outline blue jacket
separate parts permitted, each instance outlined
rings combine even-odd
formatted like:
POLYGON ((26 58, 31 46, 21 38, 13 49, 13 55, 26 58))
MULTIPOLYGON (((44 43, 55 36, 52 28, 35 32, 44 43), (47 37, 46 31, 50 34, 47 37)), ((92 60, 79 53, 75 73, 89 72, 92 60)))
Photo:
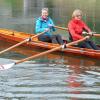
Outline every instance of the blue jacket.
MULTIPOLYGON (((49 28, 49 26, 47 25, 52 24, 54 27, 54 24, 51 18, 47 17, 49 18, 47 20, 43 20, 40 16, 36 21, 36 22, 35 26, 36 24, 35 29, 35 33, 40 33, 44 31, 45 31, 46 28, 49 28)), ((50 31, 44 33, 44 35, 48 35, 48 36, 52 35, 52 32, 56 30, 55 29, 53 26, 51 29, 50 27, 50 31)))

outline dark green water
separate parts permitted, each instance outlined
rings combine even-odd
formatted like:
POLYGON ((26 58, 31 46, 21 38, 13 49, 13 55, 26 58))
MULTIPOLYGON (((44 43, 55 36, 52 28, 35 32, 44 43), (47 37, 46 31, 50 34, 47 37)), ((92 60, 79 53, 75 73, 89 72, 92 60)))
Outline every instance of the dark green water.
MULTIPOLYGON (((79 57, 65 56, 63 54, 59 56, 60 55, 54 55, 50 54, 37 59, 36 59, 19 64, 14 66, 10 69, 4 71, 0 71, 0 100, 100 100, 100 64, 99 60, 92 59, 79 57)), ((79 8, 84 12, 84 16, 83 18, 84 20, 89 26, 92 30, 99 33, 100 31, 100 20, 99 22, 100 12, 99 14, 100 9, 99 4, 100 6, 100 0, 47 0, 0 0, 0 28, 14 29, 14 30, 26 32, 33 33, 34 29, 34 22, 36 18, 40 16, 40 12, 42 7, 48 7, 50 11, 50 16, 53 18, 56 25, 65 27, 71 17, 71 15, 74 9, 79 8)), ((4 54, 0 55, 0 64, 4 63, 10 63, 28 56, 28 52, 24 51, 28 48, 15 48, 14 50, 7 52, 4 54)), ((11 46, 11 44, 0 41, 0 51, 10 46, 11 46)), ((67 35, 65 31, 63 31, 59 30, 58 32, 65 36, 67 35)), ((94 38, 95 41, 100 44, 100 39, 94 38)))

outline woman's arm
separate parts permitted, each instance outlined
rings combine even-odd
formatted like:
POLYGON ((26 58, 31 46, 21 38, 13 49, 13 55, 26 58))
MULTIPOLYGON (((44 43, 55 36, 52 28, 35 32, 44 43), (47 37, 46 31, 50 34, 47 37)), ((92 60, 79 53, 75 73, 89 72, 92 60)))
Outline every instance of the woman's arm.
POLYGON ((38 33, 45 31, 46 28, 42 28, 41 25, 42 25, 42 21, 38 20, 36 21, 35 32, 38 33))
POLYGON ((90 32, 91 32, 91 30, 82 20, 83 27, 85 31, 90 32))
POLYGON ((51 27, 52 31, 56 31, 56 28, 53 26, 55 26, 53 21, 50 17, 49 19, 51 26, 52 24, 52 29, 51 27))

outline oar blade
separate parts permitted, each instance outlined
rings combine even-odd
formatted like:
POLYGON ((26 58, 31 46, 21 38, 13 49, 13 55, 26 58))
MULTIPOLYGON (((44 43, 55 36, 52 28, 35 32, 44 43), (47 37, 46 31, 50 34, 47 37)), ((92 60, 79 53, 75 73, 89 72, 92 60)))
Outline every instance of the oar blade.
POLYGON ((9 63, 11 64, 6 64, 0 65, 0 70, 5 70, 10 68, 14 66, 16 64, 14 63, 9 63))

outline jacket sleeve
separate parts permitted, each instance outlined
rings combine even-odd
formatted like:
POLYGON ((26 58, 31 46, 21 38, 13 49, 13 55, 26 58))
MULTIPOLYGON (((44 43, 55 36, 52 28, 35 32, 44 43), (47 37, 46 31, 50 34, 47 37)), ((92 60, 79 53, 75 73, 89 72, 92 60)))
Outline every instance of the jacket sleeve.
POLYGON ((68 29, 73 39, 73 41, 75 41, 83 38, 84 37, 79 34, 75 33, 74 26, 72 22, 69 22, 68 25, 68 29))
POLYGON ((38 33, 45 31, 45 30, 46 29, 41 27, 42 23, 40 20, 37 20, 35 26, 35 32, 38 33))
MULTIPOLYGON (((53 21, 50 17, 50 24, 53 24, 51 25, 55 26, 53 21)), ((52 27, 52 31, 56 31, 56 28, 55 27, 52 27)))
POLYGON ((85 31, 90 32, 91 32, 91 30, 83 21, 82 24, 83 22, 83 27, 85 31))

